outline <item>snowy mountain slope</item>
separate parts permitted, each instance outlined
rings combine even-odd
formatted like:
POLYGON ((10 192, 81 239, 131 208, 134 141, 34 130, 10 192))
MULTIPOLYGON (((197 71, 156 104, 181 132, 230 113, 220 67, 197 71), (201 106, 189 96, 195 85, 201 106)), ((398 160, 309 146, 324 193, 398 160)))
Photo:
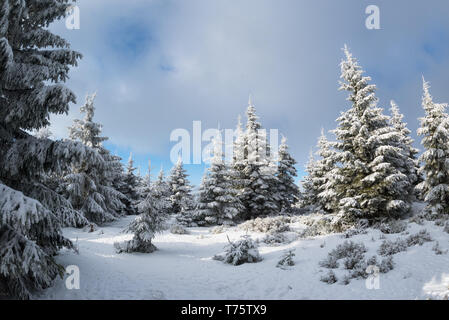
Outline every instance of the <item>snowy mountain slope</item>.
MULTIPOLYGON (((56 285, 35 297, 41 299, 425 299, 429 298, 447 299, 449 292, 449 252, 438 255, 432 250, 435 241, 413 246, 393 256, 395 267, 389 273, 379 275, 380 289, 367 289, 364 279, 354 279, 346 286, 339 282, 330 285, 319 280, 328 270, 319 266, 319 262, 326 257, 329 251, 345 241, 341 234, 336 234, 305 239, 298 239, 293 242, 279 246, 269 246, 261 242, 258 248, 264 260, 258 263, 233 266, 211 259, 214 255, 220 253, 228 242, 227 235, 233 242, 246 232, 236 227, 227 229, 221 234, 210 234, 211 228, 188 228, 191 234, 177 235, 166 232, 157 236, 154 242, 159 250, 150 254, 115 254, 113 242, 131 239, 132 235, 121 234, 122 229, 135 217, 129 216, 97 231, 90 233, 71 228, 64 229, 64 235, 78 244, 80 255, 66 251, 57 256, 62 265, 77 265, 80 270, 80 289, 67 290, 63 280, 59 280, 56 285), (285 270, 275 267, 285 249, 295 249, 295 265, 285 270)), ((368 229, 368 233, 355 235, 348 240, 363 242, 368 250, 366 257, 377 255, 377 250, 384 239, 405 238, 405 234, 383 234, 380 230, 368 229)), ((439 242, 442 251, 449 250, 449 234, 432 222, 426 222, 422 225, 410 222, 405 233, 414 234, 425 228, 433 239, 439 242)), ((306 226, 298 222, 291 225, 293 231, 300 232, 306 226)), ((339 280, 346 272, 341 265, 335 272, 339 280)), ((264 233, 248 232, 255 239, 263 239, 264 233)))

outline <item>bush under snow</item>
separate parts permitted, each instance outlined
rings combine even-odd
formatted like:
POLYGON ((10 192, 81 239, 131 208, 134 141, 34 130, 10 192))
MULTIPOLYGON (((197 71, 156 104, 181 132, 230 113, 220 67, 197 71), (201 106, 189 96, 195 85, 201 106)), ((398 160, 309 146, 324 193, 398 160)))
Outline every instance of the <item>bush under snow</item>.
POLYGON ((316 214, 305 217, 302 217, 298 220, 308 226, 298 235, 302 238, 312 237, 321 235, 325 235, 333 233, 342 232, 347 229, 342 229, 335 216, 331 214, 325 215, 319 214, 316 214))
POLYGON ((284 233, 269 233, 271 234, 267 234, 261 241, 266 244, 272 246, 278 246, 283 244, 287 244, 295 240, 296 239, 288 236, 284 233))
POLYGON ((408 250, 407 249, 407 242, 404 240, 400 238, 397 239, 393 241, 391 240, 384 240, 381 244, 378 250, 378 254, 382 256, 390 256, 400 252, 408 250))
POLYGON ((281 258, 277 264, 277 267, 282 268, 295 265, 293 258, 295 256, 294 249, 293 250, 289 250, 283 254, 281 258))
POLYGON ((291 230, 288 224, 293 220, 289 217, 283 216, 278 216, 276 217, 258 218, 251 220, 245 222, 239 225, 239 228, 243 230, 256 232, 267 233, 278 233, 291 230))
POLYGON ((379 226, 380 231, 381 231, 386 234, 392 234, 404 232, 407 228, 407 223, 403 221, 399 220, 391 220, 393 221, 385 222, 381 223, 379 226))
POLYGON ((398 238, 395 240, 387 240, 383 241, 378 250, 378 253, 383 256, 390 256, 400 252, 406 251, 408 247, 416 245, 422 245, 426 242, 432 241, 431 235, 424 229, 417 233, 409 236, 405 239, 398 238))
POLYGON ((332 270, 329 270, 327 274, 322 276, 320 279, 320 281, 330 284, 336 283, 338 280, 335 274, 332 270))
MULTIPOLYGON (((367 271, 369 266, 376 266, 381 273, 386 273, 394 268, 394 264, 391 256, 385 258, 379 263, 376 256, 374 256, 366 260, 365 258, 366 248, 362 243, 355 243, 351 241, 346 241, 342 244, 338 245, 336 249, 332 250, 324 260, 320 261, 320 266, 330 269, 336 269, 340 266, 338 260, 343 259, 343 267, 350 272, 341 280, 344 285, 349 284, 350 279, 363 279, 367 278, 369 274, 367 271)), ((329 284, 337 282, 336 281, 335 273, 331 270, 324 276, 320 280, 329 284)))
POLYGON ((171 226, 170 231, 173 234, 178 234, 180 235, 189 234, 189 231, 182 226, 176 224, 171 226))
POLYGON ((257 248, 257 245, 252 239, 249 235, 244 235, 241 240, 235 242, 231 242, 228 237, 229 243, 225 248, 226 248, 224 255, 217 255, 213 257, 215 260, 219 260, 229 264, 236 265, 240 265, 246 263, 253 263, 261 261, 262 259, 257 248))
POLYGON ((426 242, 428 242, 432 241, 432 239, 430 235, 426 229, 420 230, 417 234, 411 235, 406 238, 407 244, 409 247, 412 246, 417 245, 417 244, 421 246, 422 245, 426 242))

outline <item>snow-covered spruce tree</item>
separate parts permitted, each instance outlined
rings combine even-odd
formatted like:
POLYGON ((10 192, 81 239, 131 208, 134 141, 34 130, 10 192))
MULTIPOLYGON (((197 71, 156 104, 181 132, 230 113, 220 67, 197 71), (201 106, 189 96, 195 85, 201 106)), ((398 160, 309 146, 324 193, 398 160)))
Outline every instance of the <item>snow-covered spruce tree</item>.
POLYGON ((363 71, 345 45, 344 51, 346 58, 341 64, 341 89, 349 92, 348 100, 353 105, 337 119, 339 125, 334 132, 337 138, 335 145, 338 152, 340 183, 335 185, 336 196, 339 200, 338 209, 343 221, 351 223, 358 219, 366 219, 371 220, 382 217, 398 216, 409 210, 408 198, 409 182, 407 176, 399 170, 400 163, 403 156, 400 149, 396 146, 401 136, 389 124, 389 118, 382 113, 382 109, 377 107, 377 99, 374 93, 376 89, 375 85, 369 84, 370 77, 363 76, 363 71))
POLYGON ((320 174, 316 182, 319 192, 317 197, 318 205, 323 212, 331 212, 334 207, 335 209, 337 202, 336 193, 334 189, 335 182, 338 181, 338 171, 336 167, 336 153, 332 146, 332 142, 328 141, 323 128, 318 143, 318 149, 317 154, 321 157, 317 162, 316 171, 321 173, 320 174))
POLYGON ((247 122, 245 135, 244 148, 243 171, 242 170, 244 184, 240 194, 241 200, 245 207, 245 218, 255 218, 259 216, 264 216, 278 212, 279 194, 275 192, 278 181, 276 175, 277 168, 274 166, 272 157, 270 155, 266 134, 257 120, 256 110, 250 97, 247 110, 247 122))
POLYGON ((94 102, 96 97, 96 93, 94 93, 86 96, 86 100, 84 104, 80 108, 81 113, 84 113, 85 115, 84 119, 75 119, 73 125, 69 129, 69 136, 72 140, 76 140, 80 141, 85 145, 91 148, 99 149, 103 145, 101 144, 109 138, 100 136, 102 129, 102 125, 93 121, 93 118, 95 114, 95 109, 94 102))
POLYGON ((170 190, 170 197, 171 207, 170 209, 172 213, 182 213, 186 214, 192 209, 194 204, 194 200, 191 192, 192 188, 188 179, 188 175, 183 167, 182 159, 183 158, 179 157, 177 163, 172 169, 170 175, 168 179, 168 183, 170 190))
MULTIPOLYGON (((151 179, 151 160, 149 160, 148 167, 148 172, 145 176, 138 179, 137 194, 138 192, 138 202, 140 202, 146 198, 150 191, 152 182, 151 179)), ((140 175, 139 173, 138 178, 140 175)))
POLYGON ((231 167, 235 174, 234 179, 234 186, 239 192, 243 189, 247 182, 245 176, 244 169, 246 165, 247 158, 245 155, 245 150, 246 136, 242 126, 241 120, 241 116, 239 115, 236 129, 234 134, 236 138, 233 144, 233 156, 232 160, 231 167))
POLYGON ((222 149, 221 136, 217 136, 213 141, 214 146, 213 151, 213 155, 210 162, 210 166, 203 177, 199 192, 198 202, 195 214, 195 221, 199 224, 207 224, 211 225, 216 224, 231 223, 239 218, 239 214, 243 212, 244 208, 238 197, 238 191, 234 186, 234 175, 231 167, 224 161, 222 149))
POLYGON ((60 220, 56 207, 71 208, 63 198, 46 185, 42 179, 53 174, 60 175, 67 169, 70 163, 79 164, 85 161, 101 165, 102 159, 96 151, 85 147, 81 143, 68 141, 56 141, 27 134, 25 130, 33 131, 48 126, 50 113, 57 114, 67 113, 70 103, 75 103, 75 95, 62 84, 67 78, 70 66, 75 66, 81 55, 71 50, 68 42, 46 29, 50 23, 64 16, 69 5, 66 1, 47 0, 44 6, 41 1, 15 1, 5 0, 0 3, 0 259, 0 295, 24 299, 29 298, 37 290, 49 287, 58 275, 63 275, 64 268, 55 262, 54 256, 62 246, 72 247, 71 242, 62 236, 60 220))
MULTIPOLYGON (((417 154, 419 153, 419 150, 413 147, 414 140, 410 137, 411 131, 407 128, 407 124, 403 120, 404 116, 400 112, 399 108, 396 103, 392 100, 390 103, 391 107, 390 112, 391 110, 390 124, 399 134, 400 138, 397 142, 398 147, 403 150, 404 156, 404 163, 400 167, 401 171, 409 178, 410 184, 410 188, 414 188, 414 187, 423 180, 419 173, 419 166, 417 158, 417 154)), ((407 193, 411 193, 414 191, 412 190, 407 193)))
POLYGON ((288 149, 287 140, 284 136, 281 140, 281 144, 278 151, 277 178, 278 180, 277 191, 279 195, 279 210, 286 212, 291 212, 292 207, 298 200, 299 192, 299 187, 295 184, 294 179, 297 175, 297 171, 295 167, 296 161, 290 154, 288 149))
POLYGON ((333 190, 334 180, 337 173, 334 169, 336 160, 335 153, 330 142, 327 139, 322 128, 320 139, 319 137, 317 146, 318 150, 315 154, 321 157, 317 160, 314 159, 314 155, 311 153, 309 161, 306 167, 306 171, 308 174, 305 178, 303 184, 303 194, 301 203, 303 207, 307 207, 313 211, 325 212, 329 212, 335 205, 337 203, 335 191, 333 190))
POLYGON ((298 203, 301 208, 306 208, 311 211, 313 211, 317 208, 318 202, 318 194, 319 192, 318 187, 315 183, 316 179, 316 161, 312 150, 310 150, 309 157, 308 161, 305 168, 307 174, 301 182, 301 190, 298 203))
POLYGON ((120 186, 116 185, 118 181, 121 181, 123 186, 123 182, 121 179, 123 173, 122 170, 121 158, 111 154, 109 150, 101 147, 99 151, 105 162, 105 169, 101 172, 99 189, 102 194, 104 194, 106 201, 106 207, 116 217, 127 214, 129 210, 128 207, 129 199, 120 190, 120 186))
POLYGON ((127 204, 128 214, 133 214, 136 210, 136 205, 139 199, 138 186, 139 188, 139 179, 134 172, 137 168, 134 165, 134 161, 132 157, 132 152, 130 154, 123 178, 123 188, 119 190, 130 200, 127 204))
POLYGON ((158 204, 158 211, 162 214, 168 215, 171 207, 170 194, 169 186, 168 185, 164 178, 163 170, 161 169, 157 179, 151 183, 151 187, 150 192, 152 194, 153 198, 157 200, 158 204))
POLYGON ((424 92, 422 100, 422 105, 425 111, 426 116, 420 119, 421 125, 418 131, 418 135, 422 136, 422 144, 424 148, 424 153, 418 158, 421 164, 420 171, 424 176, 424 181, 419 184, 416 188, 423 194, 424 199, 427 203, 426 212, 434 215, 443 214, 449 214, 449 117, 446 112, 447 104, 435 103, 429 91, 429 85, 423 78, 423 88, 424 92))
MULTIPOLYGON (((414 196, 415 190, 415 186, 423 180, 419 172, 419 167, 417 157, 419 150, 413 147, 413 140, 410 136, 411 131, 407 128, 407 124, 403 121, 404 115, 400 114, 399 108, 393 100, 390 101, 391 109, 391 116, 389 122, 391 129, 394 133, 394 139, 392 139, 391 144, 396 148, 400 155, 396 155, 390 158, 392 161, 396 161, 395 165, 403 174, 407 176, 408 181, 406 193, 410 197, 414 196)), ((408 200, 412 201, 413 199, 408 200)))
POLYGON ((143 178, 138 187, 139 199, 136 203, 137 210, 139 214, 133 222, 129 225, 125 231, 134 235, 132 240, 121 243, 115 243, 114 245, 118 253, 127 252, 135 252, 150 253, 156 250, 156 247, 152 244, 152 240, 157 232, 162 231, 165 227, 164 222, 167 218, 167 209, 169 206, 169 201, 167 198, 166 192, 159 180, 155 183, 151 183, 151 163, 149 160, 148 174, 143 178))
MULTIPOLYGON (((79 210, 75 210, 69 200, 58 192, 63 178, 64 174, 59 171, 54 171, 50 172, 44 172, 40 173, 39 183, 35 182, 27 188, 21 189, 30 197, 39 200, 43 205, 51 210, 58 217, 60 222, 63 227, 82 227, 88 224, 89 222, 79 210)), ((49 140, 53 133, 46 127, 37 131, 34 135, 37 138, 41 140, 49 140)))
POLYGON ((162 208, 163 212, 165 213, 169 213, 171 208, 171 201, 170 199, 171 193, 169 185, 166 180, 164 176, 164 172, 162 168, 161 168, 157 178, 151 186, 159 196, 161 200, 164 204, 164 208, 162 208))
POLYGON ((124 168, 121 157, 117 155, 109 154, 110 169, 109 171, 111 180, 111 184, 113 188, 121 193, 121 202, 123 203, 124 207, 122 211, 123 214, 134 214, 135 210, 132 208, 130 199, 121 191, 126 189, 126 183, 125 179, 124 168))
POLYGON ((103 223, 115 220, 116 217, 123 213, 125 206, 124 202, 126 197, 120 192, 113 187, 113 182, 116 178, 118 173, 117 159, 109 153, 109 151, 102 147, 102 142, 108 138, 100 136, 102 125, 93 121, 95 110, 94 104, 95 94, 86 96, 86 102, 80 109, 85 115, 83 120, 76 119, 72 127, 69 128, 69 134, 71 139, 80 141, 88 147, 97 150, 100 155, 103 159, 103 166, 99 167, 91 163, 85 162, 77 166, 72 166, 72 170, 64 177, 64 182, 61 187, 75 209, 81 211, 88 220, 97 223, 103 223))
POLYGON ((162 197, 162 193, 157 189, 151 189, 144 199, 138 203, 137 207, 139 214, 133 222, 129 225, 125 231, 134 234, 133 239, 130 240, 123 243, 115 243, 114 245, 118 253, 126 252, 130 253, 132 252, 151 253, 157 249, 152 242, 152 240, 157 232, 164 230, 164 222, 166 219, 166 215, 164 211, 166 207, 166 199, 162 197))

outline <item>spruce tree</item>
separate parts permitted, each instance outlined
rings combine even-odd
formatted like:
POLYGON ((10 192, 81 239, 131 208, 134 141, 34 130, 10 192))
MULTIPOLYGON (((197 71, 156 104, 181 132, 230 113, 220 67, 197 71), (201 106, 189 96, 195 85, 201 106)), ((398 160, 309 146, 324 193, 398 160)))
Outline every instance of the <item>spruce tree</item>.
POLYGON ((321 210, 327 213, 331 212, 333 208, 335 208, 338 202, 336 197, 336 193, 334 187, 338 179, 338 169, 335 164, 337 162, 335 149, 334 151, 332 142, 328 141, 323 129, 322 129, 318 144, 318 149, 317 154, 321 157, 318 161, 316 171, 319 172, 316 183, 318 192, 317 199, 318 205, 321 210))
POLYGON ((57 263, 54 257, 62 246, 72 248, 71 242, 62 236, 60 211, 54 209, 62 206, 72 211, 66 200, 46 185, 46 178, 53 175, 59 176, 69 169, 70 164, 80 164, 86 161, 101 166, 103 160, 96 151, 90 149, 78 142, 64 141, 54 141, 46 138, 30 136, 26 131, 38 130, 49 125, 50 114, 62 114, 68 112, 70 103, 75 103, 75 95, 64 84, 71 66, 76 66, 81 54, 71 50, 68 42, 48 30, 48 25, 64 16, 69 5, 66 1, 47 0, 44 5, 39 1, 13 1, 7 0, 1 2, 0 9, 0 218, 0 295, 24 299, 29 298, 37 290, 49 287, 57 276, 63 276, 64 268, 57 263))
POLYGON ((105 162, 105 169, 99 174, 99 191, 105 196, 106 202, 106 208, 116 217, 124 215, 128 213, 128 207, 129 199, 120 190, 120 186, 117 186, 117 182, 121 180, 122 172, 121 158, 113 155, 106 149, 100 146, 100 153, 105 162))
POLYGON ((171 202, 170 198, 171 194, 170 187, 165 178, 163 169, 162 170, 162 166, 156 180, 152 185, 152 187, 159 196, 161 200, 164 204, 163 212, 168 214, 171 208, 171 202))
POLYGON ((295 184, 294 179, 297 175, 297 171, 295 167, 296 161, 290 154, 288 148, 287 141, 284 136, 281 140, 281 144, 278 151, 278 163, 277 174, 278 184, 277 191, 279 194, 280 199, 279 202, 279 206, 280 210, 287 212, 291 212, 293 206, 298 200, 299 187, 295 184))
POLYGON ((306 169, 307 175, 303 183, 303 199, 301 203, 303 207, 309 207, 312 211, 329 212, 336 206, 337 201, 334 189, 336 174, 338 174, 335 169, 336 158, 336 154, 332 147, 332 143, 328 141, 322 128, 320 139, 319 137, 317 146, 318 150, 315 154, 320 157, 316 161, 312 153, 311 154, 306 169))
POLYGON ((168 200, 166 195, 166 191, 161 183, 161 174, 154 185, 151 181, 151 161, 149 161, 148 170, 148 174, 140 181, 138 190, 139 198, 136 205, 139 215, 135 219, 124 231, 134 234, 133 239, 122 243, 115 243, 114 245, 118 253, 126 252, 130 253, 133 252, 150 253, 156 250, 152 240, 157 232, 161 232, 165 227, 164 222, 167 218, 167 209, 169 205, 168 200))
POLYGON ((124 232, 133 233, 133 238, 130 240, 123 243, 115 243, 114 245, 118 253, 126 252, 130 253, 133 252, 150 253, 156 250, 156 248, 152 242, 152 240, 157 232, 161 232, 165 229, 164 222, 166 218, 164 211, 165 207, 164 199, 161 199, 161 194, 156 190, 151 189, 144 199, 138 203, 137 207, 139 214, 124 232))
POLYGON ((334 132, 337 138, 336 148, 339 152, 338 157, 340 162, 338 175, 341 179, 340 183, 334 186, 339 203, 338 207, 340 214, 345 222, 353 222, 358 219, 366 219, 371 220, 382 217, 398 216, 408 211, 409 207, 407 190, 409 189, 409 180, 399 169, 402 156, 400 149, 396 145, 401 136, 389 126, 389 118, 382 113, 382 109, 377 106, 377 99, 375 95, 376 86, 369 83, 371 77, 363 76, 363 71, 346 46, 344 50, 346 59, 341 62, 341 89, 349 92, 348 100, 352 107, 338 118, 339 126, 334 132))
POLYGON ((149 193, 150 192, 152 183, 151 178, 151 162, 149 159, 148 168, 148 172, 145 176, 140 179, 137 187, 138 199, 139 202, 145 199, 149 193))
POLYGON ((129 208, 128 213, 133 214, 136 210, 136 205, 139 199, 138 186, 139 188, 139 180, 138 176, 134 173, 137 168, 134 165, 134 161, 131 152, 128 161, 127 166, 126 166, 123 178, 123 183, 124 181, 123 187, 120 191, 129 199, 128 208, 129 208))
POLYGON ((233 143, 233 155, 232 160, 231 167, 235 175, 234 178, 234 186, 239 192, 243 189, 247 182, 245 178, 244 168, 245 168, 247 159, 245 155, 245 148, 246 138, 245 133, 242 127, 241 118, 239 114, 236 130, 234 131, 235 140, 233 143))
POLYGON ((170 210, 171 205, 170 196, 170 190, 168 185, 164 178, 164 174, 162 168, 159 173, 158 177, 155 181, 151 183, 151 187, 150 191, 155 199, 158 201, 158 210, 163 214, 168 214, 170 210))
MULTIPOLYGON (((60 190, 64 174, 53 172, 48 172, 46 173, 42 173, 41 172, 38 187, 36 183, 27 190, 27 195, 32 198, 37 199, 46 207, 56 214, 60 222, 63 227, 74 227, 78 228, 87 225, 89 222, 80 210, 75 210, 71 203, 67 198, 60 194, 60 190)), ((42 140, 50 139, 52 134, 48 127, 44 127, 37 131, 34 136, 42 140)))
POLYGON ((429 91, 429 84, 423 79, 423 93, 422 103, 425 113, 425 117, 420 118, 421 125, 418 131, 418 135, 422 136, 422 144, 424 148, 424 153, 418 158, 421 164, 420 171, 425 176, 424 180, 416 188, 422 193, 427 204, 425 211, 433 215, 445 214, 449 214, 449 117, 446 112, 447 104, 435 103, 429 91))
POLYGON ((264 216, 275 213, 279 211, 278 203, 280 198, 278 192, 273 192, 276 188, 277 184, 276 169, 273 164, 272 158, 269 154, 269 149, 266 136, 256 114, 256 110, 250 98, 248 103, 247 114, 247 123, 246 127, 243 154, 242 169, 241 173, 243 177, 242 181, 244 182, 240 195, 241 200, 245 207, 245 212, 246 218, 255 218, 259 216, 264 216))
POLYGON ((188 175, 183 167, 182 160, 180 156, 176 164, 172 169, 171 173, 168 179, 168 183, 170 190, 170 195, 171 209, 172 213, 182 213, 187 214, 193 207, 194 201, 193 197, 191 193, 192 188, 188 179, 188 175))
POLYGON ((305 169, 307 174, 306 175, 301 182, 301 187, 302 187, 298 203, 301 208, 307 209, 311 211, 315 211, 318 207, 318 194, 319 192, 318 187, 316 184, 316 180, 317 176, 316 171, 316 161, 312 150, 310 150, 309 157, 307 164, 305 169))
POLYGON ((134 212, 133 208, 132 208, 130 199, 121 191, 126 190, 126 184, 124 172, 124 168, 121 157, 115 154, 116 155, 109 154, 109 160, 108 158, 110 168, 109 173, 110 171, 111 186, 116 190, 120 192, 122 196, 121 200, 124 206, 122 213, 125 214, 133 214, 134 212))
POLYGON ((100 136, 102 129, 102 125, 93 121, 93 118, 95 114, 95 109, 94 102, 96 97, 96 93, 94 93, 86 96, 86 100, 84 104, 80 108, 80 112, 85 114, 84 119, 75 119, 73 125, 69 129, 69 137, 73 140, 77 140, 81 142, 88 147, 98 149, 103 145, 101 144, 109 138, 100 136))
POLYGON ((221 136, 214 138, 213 155, 211 161, 210 166, 203 177, 199 192, 199 197, 195 217, 195 221, 199 224, 216 224, 231 223, 237 219, 239 215, 244 209, 238 197, 238 191, 234 186, 235 181, 234 179, 235 175, 232 172, 232 168, 224 161, 222 149, 221 136))
MULTIPOLYGON (((410 188, 414 188, 414 187, 423 180, 419 173, 419 166, 417 158, 417 154, 419 153, 419 150, 413 147, 414 140, 410 137, 411 131, 407 128, 407 124, 403 120, 404 116, 400 112, 399 108, 395 102, 392 100, 390 101, 391 109, 390 126, 399 133, 399 137, 397 142, 397 146, 401 149, 404 156, 404 163, 400 165, 401 170, 409 179, 410 184, 410 188)), ((414 190, 411 190, 406 193, 412 194, 414 190)))
POLYGON ((115 171, 117 168, 116 158, 111 155, 101 144, 108 138, 100 136, 102 125, 93 121, 95 112, 94 101, 96 94, 86 96, 86 102, 79 110, 86 115, 82 120, 76 119, 72 127, 70 127, 70 138, 73 140, 78 140, 88 147, 98 151, 103 160, 103 165, 100 167, 88 162, 85 162, 78 166, 72 166, 72 170, 64 177, 63 190, 75 209, 81 211, 88 220, 99 224, 115 220, 117 216, 121 215, 125 209, 125 196, 119 191, 114 188, 113 182, 118 173, 115 171))

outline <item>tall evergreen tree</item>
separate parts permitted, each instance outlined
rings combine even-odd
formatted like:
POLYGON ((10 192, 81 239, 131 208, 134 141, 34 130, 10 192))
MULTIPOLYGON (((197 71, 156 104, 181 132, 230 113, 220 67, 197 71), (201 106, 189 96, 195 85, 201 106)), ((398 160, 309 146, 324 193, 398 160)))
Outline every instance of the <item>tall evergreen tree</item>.
POLYGON ((309 158, 305 168, 307 174, 301 182, 302 189, 300 193, 299 202, 299 206, 302 208, 306 208, 314 212, 318 207, 318 196, 319 192, 318 187, 316 184, 317 172, 316 168, 317 162, 314 157, 313 151, 310 149, 309 158))
POLYGON ((424 118, 420 118, 421 125, 418 131, 418 135, 422 136, 422 144, 425 150, 419 159, 421 164, 420 171, 425 176, 424 181, 419 184, 417 188, 422 193, 427 204, 426 211, 432 214, 449 214, 449 117, 446 112, 447 104, 435 103, 429 91, 429 83, 423 80, 423 92, 422 105, 426 114, 424 118))
POLYGON ((397 146, 402 149, 405 156, 405 160, 403 164, 401 169, 403 173, 409 177, 410 182, 411 186, 415 186, 417 183, 422 181, 422 177, 418 174, 419 168, 417 157, 419 150, 413 147, 414 140, 410 137, 411 131, 407 128, 407 124, 403 121, 404 115, 400 113, 399 107, 397 105, 392 99, 390 102, 391 107, 390 112, 391 110, 390 124, 399 134, 399 138, 397 142, 397 146))
POLYGON ((281 144, 278 151, 278 167, 277 171, 278 185, 277 191, 279 194, 280 199, 279 202, 279 206, 280 210, 287 212, 291 211, 292 207, 298 200, 299 190, 297 185, 295 184, 294 179, 297 175, 297 171, 295 167, 296 161, 290 154, 288 150, 288 146, 286 142, 287 141, 284 136, 281 140, 281 144))
POLYGON ((170 193, 171 211, 174 213, 186 213, 193 208, 194 201, 191 192, 192 188, 188 179, 188 175, 183 167, 182 160, 180 156, 179 158, 175 166, 174 166, 168 179, 169 189, 170 187, 170 193))
POLYGON ((203 178, 199 192, 199 197, 195 219, 198 223, 213 224, 223 224, 224 222, 231 223, 237 219, 244 209, 238 197, 238 191, 234 186, 235 181, 234 178, 235 176, 232 172, 232 168, 224 161, 222 149, 221 136, 214 138, 214 142, 213 154, 210 165, 203 178))
POLYGON ((118 191, 123 195, 121 199, 124 206, 122 213, 127 214, 133 214, 134 212, 131 203, 130 199, 121 191, 126 190, 126 184, 124 172, 124 168, 121 157, 115 154, 116 155, 109 154, 108 160, 110 163, 110 168, 109 172, 110 174, 111 184, 114 189, 118 191))
POLYGON ((151 160, 149 160, 148 165, 148 172, 145 176, 140 179, 139 178, 139 183, 137 189, 138 196, 139 202, 145 199, 149 193, 150 192, 152 183, 151 178, 151 160))
POLYGON ((135 210, 136 203, 138 202, 139 198, 138 190, 139 180, 135 173, 136 167, 134 167, 134 161, 132 157, 132 152, 130 154, 123 178, 124 180, 124 185, 122 190, 120 190, 130 201, 129 208, 130 206, 130 214, 132 214, 135 210))
MULTIPOLYGON (((400 112, 399 108, 395 102, 391 101, 390 103, 391 107, 391 115, 389 123, 392 131, 394 132, 395 139, 391 141, 393 146, 397 148, 399 155, 395 155, 396 162, 395 163, 396 167, 406 176, 408 181, 405 187, 405 190, 401 188, 397 191, 403 192, 410 197, 414 196, 414 189, 417 184, 423 180, 419 173, 419 167, 417 158, 418 150, 413 147, 413 140, 410 136, 411 131, 407 128, 407 124, 403 120, 403 116, 400 112)), ((413 201, 412 197, 409 201, 413 201)))
POLYGON ((275 174, 276 169, 273 165, 272 159, 269 153, 269 149, 266 136, 256 114, 256 110, 250 97, 248 104, 247 113, 247 123, 244 138, 243 158, 242 163, 243 170, 241 171, 242 177, 243 187, 240 194, 241 200, 245 207, 246 218, 254 218, 260 216, 268 215, 278 211, 279 194, 271 192, 275 189, 278 182, 275 174))
MULTIPOLYGON (((47 172, 41 173, 38 185, 35 181, 34 186, 30 185, 29 190, 27 190, 27 195, 32 198, 38 199, 42 204, 56 214, 59 219, 62 226, 65 227, 82 227, 88 224, 89 222, 86 218, 83 213, 75 209, 67 198, 60 194, 61 183, 63 179, 64 173, 56 172, 47 172)), ((39 130, 35 133, 35 137, 41 140, 49 140, 52 134, 48 127, 46 127, 39 130)))
POLYGON ((86 103, 79 109, 86 115, 82 120, 76 119, 72 127, 70 127, 70 138, 73 140, 79 140, 85 145, 98 151, 103 160, 103 166, 99 167, 87 162, 85 162, 78 166, 72 166, 72 170, 64 177, 63 189, 74 208, 83 212, 84 216, 91 221, 97 223, 102 223, 112 221, 124 211, 125 207, 125 196, 113 187, 113 182, 118 173, 114 171, 117 167, 116 159, 106 149, 102 147, 102 142, 108 139, 101 136, 102 125, 93 121, 95 112, 94 101, 96 94, 86 96, 86 103))
POLYGON ((161 166, 158 176, 156 180, 152 185, 152 187, 159 196, 164 205, 163 211, 166 213, 170 212, 171 206, 171 202, 170 198, 171 194, 170 187, 165 178, 163 170, 161 166))
POLYGON ((246 183, 244 171, 246 164, 247 157, 245 155, 245 148, 246 138, 245 133, 242 127, 241 116, 239 115, 236 129, 234 134, 235 140, 233 143, 233 155, 232 160, 231 167, 235 175, 234 178, 234 187, 240 192, 244 187, 246 183))
POLYGON ((338 180, 338 169, 336 166, 336 153, 332 146, 332 142, 328 141, 323 129, 322 130, 318 143, 318 149, 317 154, 321 157, 319 158, 316 171, 319 172, 318 178, 316 182, 318 192, 317 199, 319 208, 325 212, 331 212, 332 208, 336 207, 338 203, 334 187, 338 180))
POLYGON ((376 86, 369 83, 370 77, 363 76, 363 71, 346 47, 344 51, 346 58, 341 64, 341 89, 349 92, 348 100, 353 106, 338 118, 339 126, 334 132, 337 138, 336 148, 339 152, 339 175, 342 179, 342 183, 335 185, 335 192, 340 200, 339 207, 340 215, 348 222, 353 222, 357 219, 363 218, 371 220, 380 217, 397 216, 407 211, 409 207, 407 200, 408 195, 405 191, 408 187, 408 178, 398 169, 398 158, 402 157, 400 149, 395 146, 400 136, 389 125, 389 118, 382 113, 382 109, 377 107, 377 99, 375 95, 376 86))
POLYGON ((408 157, 412 159, 416 159, 416 157, 419 151, 413 147, 413 140, 410 136, 411 132, 407 127, 407 124, 403 122, 404 115, 400 113, 399 107, 397 105, 392 99, 390 102, 391 107, 390 111, 391 111, 390 125, 399 132, 401 133, 401 137, 400 142, 402 143, 408 157))
POLYGON ((5 0, 0 3, 0 214, 0 294, 24 299, 29 298, 35 290, 49 287, 57 276, 63 274, 63 268, 56 261, 54 256, 62 246, 72 247, 71 242, 62 236, 60 211, 54 209, 58 207, 72 208, 63 198, 46 185, 45 179, 51 175, 61 175, 71 164, 79 164, 85 161, 101 166, 103 160, 97 152, 76 142, 66 141, 56 141, 27 134, 25 130, 38 130, 49 125, 50 113, 57 114, 67 113, 70 103, 75 103, 75 95, 62 83, 67 79, 70 66, 76 66, 81 54, 71 50, 67 41, 49 31, 46 27, 53 22, 64 16, 69 5, 67 1, 47 0, 44 5, 39 1, 19 1, 5 0))
POLYGON ((311 153, 306 169, 307 175, 303 184, 304 194, 302 203, 302 207, 307 206, 314 211, 329 212, 336 206, 337 201, 334 189, 336 174, 335 170, 336 154, 332 147, 332 144, 327 139, 322 128, 320 139, 319 137, 317 146, 318 150, 315 154, 319 156, 319 160, 315 160, 313 154, 311 153))

